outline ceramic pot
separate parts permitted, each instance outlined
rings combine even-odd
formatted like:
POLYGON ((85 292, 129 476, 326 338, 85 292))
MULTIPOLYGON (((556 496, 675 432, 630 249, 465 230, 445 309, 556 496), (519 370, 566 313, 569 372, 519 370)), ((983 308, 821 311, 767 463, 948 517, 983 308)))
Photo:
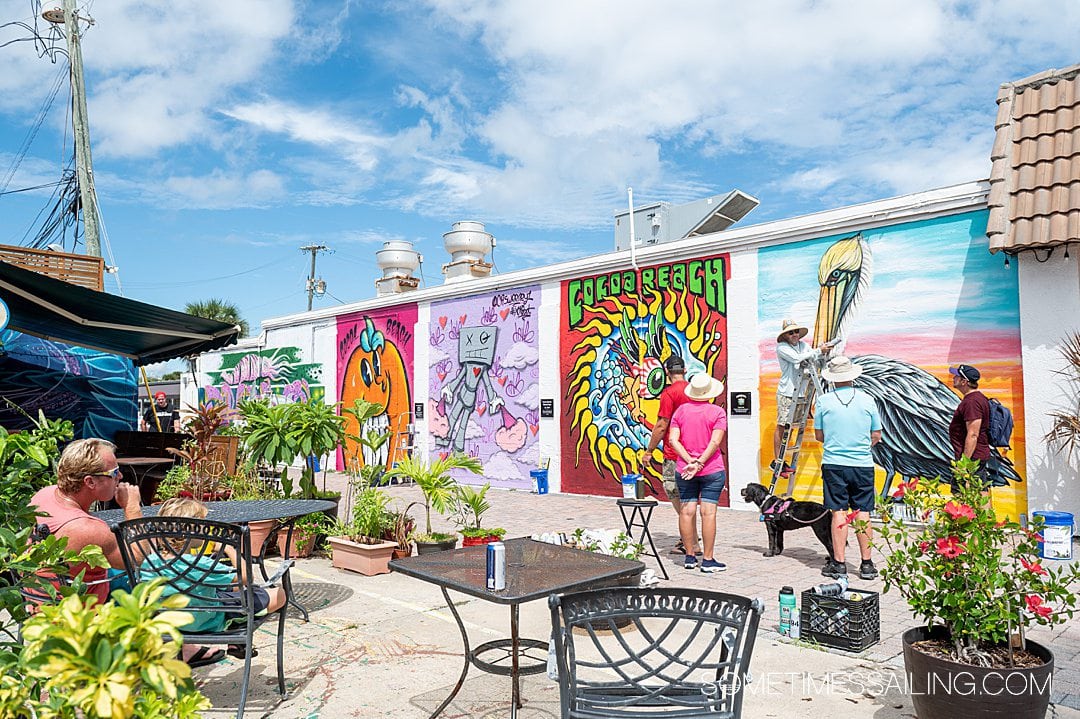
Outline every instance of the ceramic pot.
POLYGON ((286 547, 286 541, 288 537, 288 529, 283 529, 278 532, 277 541, 278 548, 282 557, 287 556, 291 558, 299 558, 310 557, 313 553, 318 535, 310 534, 294 529, 291 539, 290 546, 286 547))
POLYGON ((466 547, 487 544, 500 540, 500 535, 492 534, 490 535, 482 536, 478 537, 474 536, 462 536, 462 547, 466 547))
POLYGON ((904 660, 913 705, 918 719, 985 719, 1005 717, 1012 719, 1042 719, 1046 714, 1052 689, 1051 680, 1055 659, 1049 649, 1031 640, 1027 640, 1027 650, 1045 660, 1043 665, 1029 668, 989 668, 963 664, 921 652, 912 644, 928 639, 943 639, 949 636, 943 627, 909 629, 902 637, 904 660))

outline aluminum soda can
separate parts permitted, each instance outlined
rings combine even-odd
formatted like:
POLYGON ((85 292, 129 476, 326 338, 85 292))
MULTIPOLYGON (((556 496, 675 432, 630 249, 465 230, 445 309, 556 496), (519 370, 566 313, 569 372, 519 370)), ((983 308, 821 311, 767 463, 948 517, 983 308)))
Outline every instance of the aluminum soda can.
POLYGON ((505 589, 506 559, 504 542, 498 541, 487 544, 486 559, 486 583, 488 591, 497 591, 505 589))
POLYGON ((840 596, 848 589, 848 578, 843 575, 832 582, 820 584, 812 588, 812 592, 824 596, 840 596))

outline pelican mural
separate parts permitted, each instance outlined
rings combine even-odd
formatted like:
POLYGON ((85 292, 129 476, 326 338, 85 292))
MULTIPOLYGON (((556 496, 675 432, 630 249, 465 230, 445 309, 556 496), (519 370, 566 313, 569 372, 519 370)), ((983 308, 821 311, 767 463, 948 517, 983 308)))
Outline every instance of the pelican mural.
MULTIPOLYGON (((910 363, 876 354, 864 354, 850 357, 865 370, 855 384, 873 397, 877 403, 883 424, 882 441, 873 447, 874 461, 885 470, 885 481, 881 496, 887 495, 895 476, 899 474, 903 479, 937 477, 950 480, 953 452, 948 435, 948 426, 959 399, 951 389, 931 374, 910 363)), ((838 339, 845 339, 873 277, 872 253, 861 233, 836 241, 822 255, 818 269, 819 294, 813 342, 815 346, 838 339)), ((1010 460, 995 451, 989 461, 989 475, 997 487, 1010 481, 1021 481, 1010 460)), ((833 353, 840 353, 843 347, 842 342, 833 353)))

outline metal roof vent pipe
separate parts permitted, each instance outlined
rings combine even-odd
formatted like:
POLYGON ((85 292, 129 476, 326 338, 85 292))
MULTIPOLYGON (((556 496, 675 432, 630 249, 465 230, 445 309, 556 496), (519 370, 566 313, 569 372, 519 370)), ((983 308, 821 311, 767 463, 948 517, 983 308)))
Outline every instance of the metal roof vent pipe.
POLYGON ((384 242, 383 248, 375 253, 377 266, 382 270, 383 276, 375 281, 377 296, 391 295, 415 289, 419 283, 419 279, 412 275, 422 261, 422 256, 414 250, 411 242, 403 240, 390 240, 384 242))
POLYGON ((451 261, 441 267, 447 283, 464 281, 474 277, 485 277, 490 275, 493 265, 485 260, 485 256, 497 245, 494 236, 486 232, 483 223, 475 221, 462 221, 453 223, 453 229, 443 235, 444 247, 451 256, 451 261))

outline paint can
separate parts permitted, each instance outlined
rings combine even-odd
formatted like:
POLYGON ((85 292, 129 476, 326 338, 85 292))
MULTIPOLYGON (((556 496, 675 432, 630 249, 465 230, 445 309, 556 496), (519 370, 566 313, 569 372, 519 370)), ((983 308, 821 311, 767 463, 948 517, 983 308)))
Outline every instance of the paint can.
POLYGON ((622 476, 622 495, 624 499, 637 499, 637 483, 641 476, 640 474, 626 474, 622 476))
POLYGON ((1043 517, 1044 525, 1041 531, 1043 539, 1038 545, 1039 555, 1042 559, 1059 560, 1072 560, 1072 539, 1074 524, 1074 518, 1073 513, 1053 511, 1035 511, 1032 516, 1043 517))
POLYGON ((533 486, 533 492, 537 494, 544 495, 548 494, 549 490, 548 479, 548 469, 537 469, 530 471, 530 477, 532 478, 533 486))

